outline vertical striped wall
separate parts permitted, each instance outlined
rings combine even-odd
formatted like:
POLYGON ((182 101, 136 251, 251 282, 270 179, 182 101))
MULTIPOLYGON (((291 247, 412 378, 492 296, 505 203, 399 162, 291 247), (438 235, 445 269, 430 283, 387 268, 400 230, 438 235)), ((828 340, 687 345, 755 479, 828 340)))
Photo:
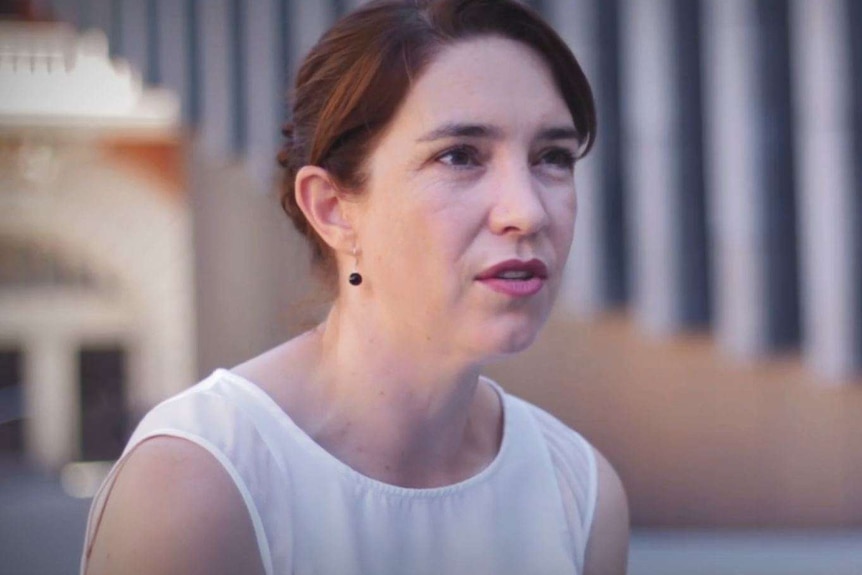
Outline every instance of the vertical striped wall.
POLYGON ((792 30, 799 43, 794 63, 796 104, 795 114, 800 234, 802 250, 800 254, 805 332, 804 349, 810 360, 821 372, 840 374, 852 368, 859 351, 859 286, 860 260, 858 252, 858 200, 861 188, 856 177, 858 163, 854 150, 854 116, 858 107, 853 85, 851 30, 845 4, 840 0, 794 0, 792 7, 792 30))
POLYGON ((765 273, 766 339, 770 348, 796 347, 800 341, 798 249, 797 218, 793 153, 793 122, 791 105, 796 95, 791 85, 790 56, 789 3, 785 0, 756 0, 754 4, 756 25, 756 62, 758 115, 756 129, 757 160, 761 168, 758 187, 762 192, 762 202, 760 227, 764 236, 763 255, 765 273))
POLYGON ((704 33, 705 118, 708 201, 710 205, 712 246, 715 274, 721 279, 715 283, 715 330, 722 346, 737 356, 754 357, 769 350, 768 278, 767 213, 763 150, 759 148, 763 117, 769 112, 760 93, 759 66, 762 62, 759 22, 754 0, 705 0, 701 21, 704 33))
MULTIPOLYGON (((606 304, 604 297, 606 291, 604 284, 606 275, 603 263, 606 252, 603 241, 603 219, 600 213, 602 198, 599 194, 604 139, 598 139, 589 160, 579 163, 575 173, 578 202, 578 218, 575 230, 575 237, 566 270, 566 289, 562 290, 562 300, 559 304, 582 315, 590 315, 602 310, 606 304)), ((559 4, 552 5, 547 14, 548 19, 553 22, 563 38, 579 56, 580 63, 589 78, 595 78, 599 69, 600 51, 596 49, 598 36, 596 28, 590 25, 596 18, 594 4, 583 2, 569 5, 575 9, 561 9, 559 4)), ((602 87, 593 82, 593 92, 596 99, 602 99, 602 87)), ((605 120, 599 119, 601 125, 605 120)))
POLYGON ((862 361, 862 334, 862 262, 862 208, 862 106, 857 104, 862 101, 862 3, 848 0, 844 8, 845 26, 844 31, 850 42, 849 92, 850 108, 849 114, 853 132, 851 161, 854 167, 853 178, 850 185, 850 226, 853 231, 851 255, 853 275, 851 281, 851 294, 855 289, 855 298, 851 295, 854 329, 852 333, 855 338, 854 355, 861 364, 862 361))
POLYGON ((673 4, 672 0, 641 0, 623 3, 620 22, 622 54, 623 148, 627 181, 638 184, 628 188, 628 219, 632 307, 641 324, 653 333, 671 333, 680 323, 678 303, 682 301, 679 286, 681 282, 679 261, 682 252, 673 248, 679 243, 680 199, 681 191, 675 178, 680 157, 680 140, 676 115, 678 108, 674 91, 674 63, 673 4))
POLYGON ((677 311, 680 325, 687 328, 706 327, 712 320, 711 289, 711 273, 704 165, 703 100, 703 74, 701 58, 700 3, 689 0, 674 0, 672 21, 674 46, 673 81, 674 98, 678 105, 676 117, 679 156, 676 163, 675 186, 679 190, 678 205, 680 215, 678 233, 680 245, 686 246, 678 260, 678 281, 677 288, 680 298, 677 311))
MULTIPOLYGON (((545 15, 577 53, 597 95, 600 130, 594 153, 578 166, 580 213, 563 306, 584 316, 612 308, 627 308, 645 332, 659 335, 707 329, 728 356, 754 360, 779 350, 801 354, 817 372, 840 379, 862 365, 862 104, 862 2, 851 0, 531 0, 526 2, 545 15)), ((194 132, 197 151, 214 159, 241 160, 267 190, 272 177, 289 84, 300 58, 333 20, 358 6, 363 0, 33 0, 78 27, 99 27, 108 34, 113 54, 129 59, 149 82, 170 87, 181 95, 185 119, 194 132)))
POLYGON ((597 103, 600 126, 597 147, 601 151, 596 161, 599 165, 600 181, 595 195, 599 203, 597 207, 603 250, 601 262, 601 300, 605 306, 622 306, 629 298, 629 260, 626 250, 628 235, 625 223, 627 213, 625 193, 626 187, 625 172, 622 154, 621 67, 622 62, 619 19, 620 6, 624 0, 608 0, 602 3, 595 0, 582 0, 582 4, 592 4, 593 20, 585 25, 595 28, 596 71, 590 79, 598 94, 597 103))

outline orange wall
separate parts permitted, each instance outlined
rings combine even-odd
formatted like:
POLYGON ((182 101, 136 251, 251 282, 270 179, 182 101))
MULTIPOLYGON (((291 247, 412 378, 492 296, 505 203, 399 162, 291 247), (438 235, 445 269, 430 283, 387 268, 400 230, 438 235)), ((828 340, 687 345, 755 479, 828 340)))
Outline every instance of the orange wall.
POLYGON ((155 179, 161 184, 158 188, 179 201, 185 201, 189 186, 186 162, 187 145, 180 136, 148 139, 147 140, 127 138, 106 138, 101 141, 101 148, 108 156, 147 177, 155 179))
POLYGON ((510 391, 541 405, 583 433, 612 461, 626 485, 634 524, 654 526, 740 526, 757 527, 848 526, 862 523, 862 384, 862 380, 841 385, 817 380, 794 356, 746 366, 722 356, 708 336, 682 336, 669 341, 648 340, 625 316, 610 316, 588 323, 555 317, 530 350, 487 370, 510 391))

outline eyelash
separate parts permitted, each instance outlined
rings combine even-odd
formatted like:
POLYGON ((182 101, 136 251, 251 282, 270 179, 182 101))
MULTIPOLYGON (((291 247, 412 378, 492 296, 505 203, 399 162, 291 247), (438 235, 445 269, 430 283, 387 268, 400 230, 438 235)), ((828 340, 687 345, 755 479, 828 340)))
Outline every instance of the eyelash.
MULTIPOLYGON (((468 169, 480 165, 479 151, 473 146, 463 144, 448 149, 436 156, 435 161, 439 162, 456 169, 468 169), (451 161, 455 154, 463 155, 467 163, 457 163, 451 161), (449 157, 449 161, 445 160, 449 157)), ((571 150, 561 147, 554 147, 542 151, 538 156, 534 163, 539 164, 546 160, 553 167, 568 170, 573 170, 577 158, 571 150)))
POLYGON ((448 166, 458 169, 465 169, 480 165, 478 150, 475 147, 464 144, 449 148, 437 156, 435 160, 448 166), (443 160, 448 157, 451 157, 455 154, 463 154, 467 156, 467 160, 470 164, 458 164, 443 160))
POLYGON ((550 160, 549 162, 553 167, 568 170, 572 170, 576 162, 576 156, 571 150, 564 148, 549 148, 541 153, 538 160, 550 160))

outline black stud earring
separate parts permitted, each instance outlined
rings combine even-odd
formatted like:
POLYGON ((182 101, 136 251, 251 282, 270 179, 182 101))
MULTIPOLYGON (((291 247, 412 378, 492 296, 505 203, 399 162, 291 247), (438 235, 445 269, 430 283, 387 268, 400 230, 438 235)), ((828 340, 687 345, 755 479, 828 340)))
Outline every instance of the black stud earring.
POLYGON ((353 250, 354 262, 354 270, 349 276, 348 280, 351 286, 358 286, 362 283, 363 279, 361 275, 357 272, 358 266, 358 260, 356 247, 354 246, 353 250))

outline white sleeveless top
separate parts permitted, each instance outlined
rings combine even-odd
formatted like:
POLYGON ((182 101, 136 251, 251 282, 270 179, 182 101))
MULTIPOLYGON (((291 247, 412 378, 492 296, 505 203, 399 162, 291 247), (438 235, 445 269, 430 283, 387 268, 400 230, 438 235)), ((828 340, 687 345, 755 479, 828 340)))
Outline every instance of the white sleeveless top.
POLYGON ((426 489, 404 488, 381 482, 356 472, 319 446, 259 387, 227 370, 217 370, 207 379, 155 407, 137 427, 121 457, 94 498, 88 523, 81 569, 84 573, 94 534, 112 484, 123 461, 137 444, 148 438, 163 435, 184 438, 209 451, 219 462, 234 482, 250 514, 265 573, 305 575, 430 575, 581 574, 597 495, 595 452, 579 434, 537 407, 506 393, 495 383, 487 380, 502 398, 504 426, 501 448, 491 464, 475 476, 453 485, 426 489))

